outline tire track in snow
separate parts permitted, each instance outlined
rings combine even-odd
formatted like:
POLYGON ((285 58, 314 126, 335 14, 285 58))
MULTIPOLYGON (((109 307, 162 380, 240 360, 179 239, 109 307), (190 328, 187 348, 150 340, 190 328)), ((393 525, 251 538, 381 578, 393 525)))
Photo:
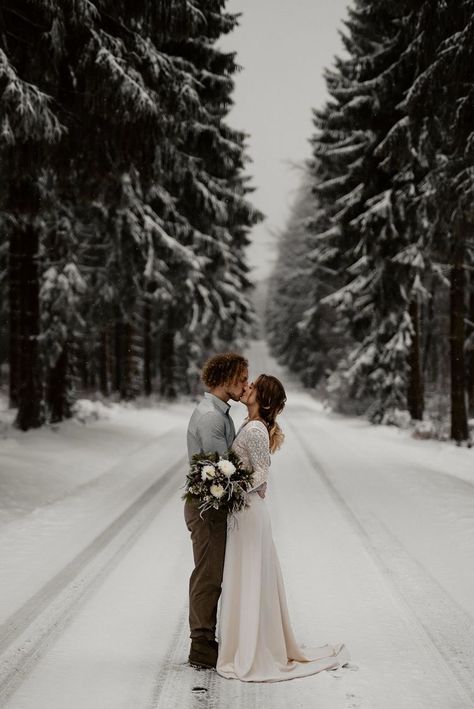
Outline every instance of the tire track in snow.
POLYGON ((357 513, 350 507, 331 479, 307 442, 289 416, 286 422, 299 442, 303 451, 324 484, 335 503, 350 524, 379 569, 390 581, 399 598, 403 601, 410 617, 427 639, 433 652, 440 656, 456 684, 461 694, 470 702, 469 706, 474 706, 474 651, 473 647, 474 621, 399 541, 382 521, 369 512, 357 513))
POLYGON ((60 634, 89 595, 102 582, 151 523, 159 510, 175 492, 175 474, 187 464, 183 456, 149 486, 121 513, 76 556, 13 614, 0 628, 0 707, 10 697, 41 658, 52 641, 60 634))
MULTIPOLYGON (((50 507, 70 498, 81 494, 100 485, 103 481, 121 469, 127 460, 132 460, 136 455, 153 447, 162 440, 168 438, 173 432, 173 428, 163 432, 144 442, 140 443, 123 454, 120 458, 111 465, 98 472, 96 476, 60 493, 55 497, 44 502, 39 506, 43 509, 50 507)), ((21 511, 13 518, 8 520, 1 524, 0 528, 2 532, 20 520, 29 516, 34 510, 29 509, 21 511)))

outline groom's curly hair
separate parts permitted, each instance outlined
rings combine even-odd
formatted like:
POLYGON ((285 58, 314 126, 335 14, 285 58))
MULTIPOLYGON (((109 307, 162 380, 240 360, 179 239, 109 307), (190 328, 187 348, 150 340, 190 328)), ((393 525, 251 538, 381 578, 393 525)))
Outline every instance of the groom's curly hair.
POLYGON ((206 361, 202 370, 201 378, 204 385, 210 389, 228 383, 232 383, 236 381, 248 367, 248 362, 246 358, 239 354, 234 352, 228 352, 215 355, 206 361))

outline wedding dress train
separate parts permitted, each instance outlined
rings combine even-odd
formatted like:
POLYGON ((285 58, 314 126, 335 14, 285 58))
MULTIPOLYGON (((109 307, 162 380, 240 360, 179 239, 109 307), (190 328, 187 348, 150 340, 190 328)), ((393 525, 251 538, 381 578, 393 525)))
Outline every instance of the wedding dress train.
POLYGON ((290 622, 281 570, 272 535, 271 523, 266 503, 255 490, 267 481, 270 462, 267 428, 259 421, 251 421, 242 428, 234 441, 233 448, 246 465, 254 471, 255 488, 249 495, 250 505, 238 514, 238 518, 229 522, 220 608, 219 629, 219 652, 216 669, 221 676, 250 682, 279 681, 310 675, 325 670, 336 669, 349 662, 350 656, 344 644, 325 644, 319 647, 302 649, 297 645, 290 622))

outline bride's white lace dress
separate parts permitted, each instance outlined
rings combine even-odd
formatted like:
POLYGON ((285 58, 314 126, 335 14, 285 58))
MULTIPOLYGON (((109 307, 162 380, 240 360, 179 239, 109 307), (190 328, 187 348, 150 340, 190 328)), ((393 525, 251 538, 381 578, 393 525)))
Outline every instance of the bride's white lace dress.
POLYGON ((255 490, 268 480, 270 462, 269 439, 266 427, 262 422, 254 420, 249 422, 241 428, 232 446, 245 465, 254 471, 255 488, 249 495, 250 506, 240 512, 236 523, 229 522, 220 609, 219 635, 219 652, 216 670, 221 676, 246 681, 279 681, 313 674, 328 669, 335 669, 347 663, 350 657, 345 645, 340 644, 301 649, 296 643, 289 617, 282 575, 272 536, 271 522, 265 501, 255 490))

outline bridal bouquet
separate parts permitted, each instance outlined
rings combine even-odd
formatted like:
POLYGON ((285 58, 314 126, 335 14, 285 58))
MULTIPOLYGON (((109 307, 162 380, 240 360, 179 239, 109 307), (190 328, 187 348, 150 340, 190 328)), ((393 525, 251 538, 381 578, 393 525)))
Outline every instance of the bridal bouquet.
POLYGON ((194 500, 198 501, 201 514, 209 509, 226 509, 228 513, 233 514, 248 506, 245 493, 252 485, 253 481, 252 472, 244 468, 240 459, 232 450, 223 455, 216 453, 196 453, 192 458, 187 476, 184 493, 181 499, 194 500))

